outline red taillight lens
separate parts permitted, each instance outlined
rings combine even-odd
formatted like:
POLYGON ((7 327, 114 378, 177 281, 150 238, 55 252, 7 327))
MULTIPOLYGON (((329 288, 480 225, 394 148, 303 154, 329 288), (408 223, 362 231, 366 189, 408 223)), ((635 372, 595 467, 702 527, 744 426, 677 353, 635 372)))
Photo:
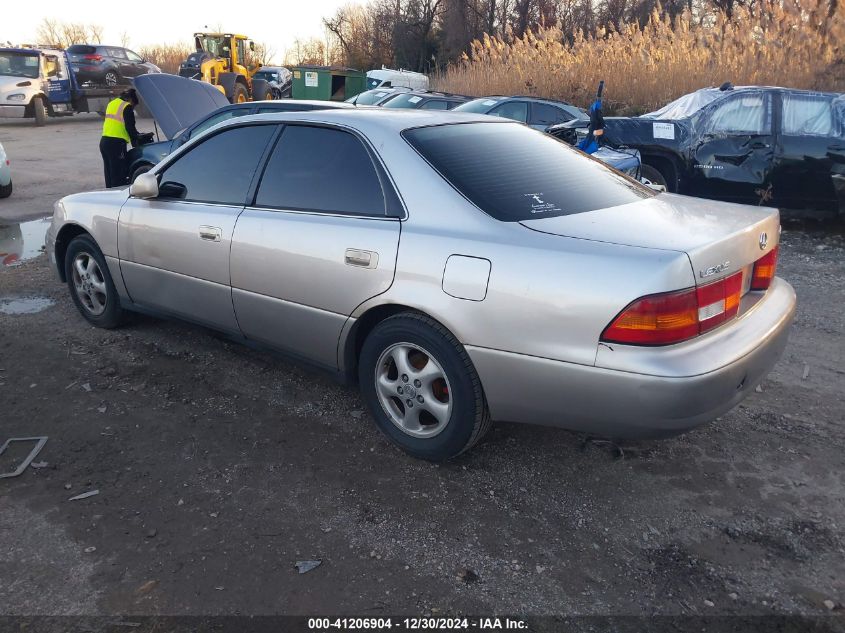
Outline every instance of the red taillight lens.
POLYGON ((103 59, 101 55, 95 54, 87 54, 82 57, 86 60, 96 61, 100 61, 103 59))
POLYGON ((690 339, 719 325, 737 314, 742 291, 742 271, 724 279, 696 288, 644 297, 630 304, 602 333, 601 341, 641 345, 667 345, 690 339))
POLYGON ((775 276, 778 253, 778 245, 771 250, 771 251, 755 262, 753 270, 750 290, 767 290, 775 276))

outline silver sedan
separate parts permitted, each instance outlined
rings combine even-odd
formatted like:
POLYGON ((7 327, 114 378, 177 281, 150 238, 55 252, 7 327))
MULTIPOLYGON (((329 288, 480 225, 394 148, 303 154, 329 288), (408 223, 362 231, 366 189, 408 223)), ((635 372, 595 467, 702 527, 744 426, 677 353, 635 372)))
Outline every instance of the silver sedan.
POLYGON ((128 188, 70 195, 57 203, 46 247, 83 318, 100 327, 119 326, 127 309, 180 317, 287 353, 357 383, 377 426, 396 444, 416 457, 440 461, 458 455, 478 442, 494 420, 546 424, 614 438, 660 437, 684 432, 731 409, 759 383, 781 355, 795 308, 794 289, 775 275, 780 221, 776 210, 707 201, 654 192, 556 140, 517 123, 475 115, 409 111, 336 111, 247 116, 216 126, 184 146, 128 188))

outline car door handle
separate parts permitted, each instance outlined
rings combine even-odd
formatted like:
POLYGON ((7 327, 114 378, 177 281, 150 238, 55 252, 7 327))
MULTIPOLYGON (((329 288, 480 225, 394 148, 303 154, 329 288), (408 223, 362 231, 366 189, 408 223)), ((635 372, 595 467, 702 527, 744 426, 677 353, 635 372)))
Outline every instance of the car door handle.
POLYGON ((378 253, 364 250, 348 248, 345 252, 345 262, 347 265, 371 269, 376 268, 378 263, 378 253))
POLYGON ((222 237, 222 229, 218 227, 208 226, 199 226, 199 238, 208 241, 216 242, 220 242, 222 237))

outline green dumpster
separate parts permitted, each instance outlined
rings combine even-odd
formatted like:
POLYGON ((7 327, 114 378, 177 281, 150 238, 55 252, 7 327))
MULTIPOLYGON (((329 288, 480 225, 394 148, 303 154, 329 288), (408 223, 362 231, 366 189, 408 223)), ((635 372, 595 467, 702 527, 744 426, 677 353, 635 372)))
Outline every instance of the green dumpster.
POLYGON ((364 72, 355 69, 337 66, 300 65, 292 68, 293 75, 291 97, 295 99, 325 100, 342 101, 358 94, 366 89, 366 76, 364 72))

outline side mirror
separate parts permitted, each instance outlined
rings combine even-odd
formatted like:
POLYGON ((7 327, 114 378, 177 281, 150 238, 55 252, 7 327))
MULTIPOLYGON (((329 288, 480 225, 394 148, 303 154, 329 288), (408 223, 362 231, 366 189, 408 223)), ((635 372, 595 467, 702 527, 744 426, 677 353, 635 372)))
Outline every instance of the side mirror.
POLYGON ((159 193, 158 181, 155 174, 147 172, 139 175, 131 185, 129 192, 131 197, 145 199, 150 199, 158 197, 159 193))

